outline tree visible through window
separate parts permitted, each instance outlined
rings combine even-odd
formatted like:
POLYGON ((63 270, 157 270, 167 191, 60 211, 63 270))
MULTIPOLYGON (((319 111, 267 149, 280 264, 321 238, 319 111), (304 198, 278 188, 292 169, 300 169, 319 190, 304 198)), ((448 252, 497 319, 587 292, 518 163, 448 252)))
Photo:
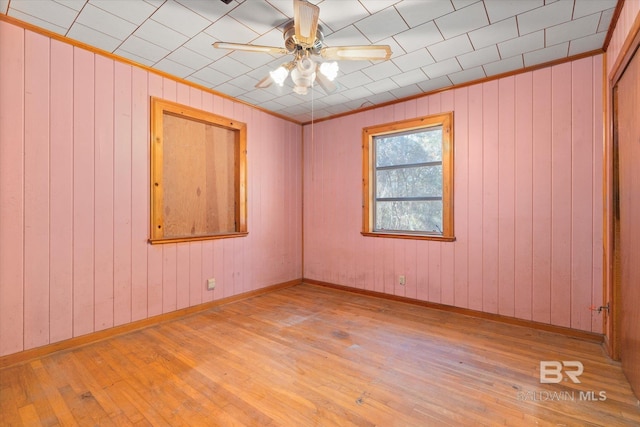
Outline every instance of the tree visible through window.
POLYGON ((363 129, 364 165, 364 223, 363 232, 367 234, 448 239, 453 238, 452 210, 452 113, 363 129))

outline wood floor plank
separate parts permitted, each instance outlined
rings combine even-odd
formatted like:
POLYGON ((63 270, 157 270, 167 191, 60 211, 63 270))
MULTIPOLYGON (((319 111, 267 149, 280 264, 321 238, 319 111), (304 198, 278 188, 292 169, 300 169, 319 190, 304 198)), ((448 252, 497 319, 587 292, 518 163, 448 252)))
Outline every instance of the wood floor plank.
POLYGON ((159 426, 409 426, 450 425, 462 426, 495 425, 518 426, 640 426, 640 408, 618 364, 607 358, 598 343, 547 332, 314 285, 302 284, 229 304, 0 370, 0 426, 74 425, 159 426), (579 383, 566 380, 556 384, 540 384, 540 360, 581 361, 585 367, 579 383), (598 399, 602 391, 607 399, 598 399))

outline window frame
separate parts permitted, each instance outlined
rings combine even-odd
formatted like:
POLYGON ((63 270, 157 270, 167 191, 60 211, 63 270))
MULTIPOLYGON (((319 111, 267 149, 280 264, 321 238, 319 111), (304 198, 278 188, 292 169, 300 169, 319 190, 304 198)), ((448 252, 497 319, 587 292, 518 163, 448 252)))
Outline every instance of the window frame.
POLYGON ((247 135, 246 124, 205 111, 158 98, 151 97, 151 143, 150 156, 151 160, 150 171, 150 234, 149 243, 156 244, 196 241, 227 238, 247 236, 247 168, 246 153, 247 135), (197 122, 232 131, 234 135, 234 148, 236 159, 233 166, 234 194, 234 231, 190 236, 164 236, 164 203, 163 160, 164 114, 179 118, 197 122))
POLYGON ((453 196, 454 176, 454 164, 453 111, 439 114, 372 126, 363 128, 362 135, 363 169, 363 189, 362 220, 363 226, 361 234, 365 236, 428 240, 445 241, 455 241, 454 228, 453 196), (375 189, 376 177, 376 155, 374 147, 374 137, 409 132, 436 126, 442 126, 442 169, 443 183, 442 194, 443 216, 442 220, 443 230, 441 234, 418 231, 377 231, 374 226, 376 199, 375 189))

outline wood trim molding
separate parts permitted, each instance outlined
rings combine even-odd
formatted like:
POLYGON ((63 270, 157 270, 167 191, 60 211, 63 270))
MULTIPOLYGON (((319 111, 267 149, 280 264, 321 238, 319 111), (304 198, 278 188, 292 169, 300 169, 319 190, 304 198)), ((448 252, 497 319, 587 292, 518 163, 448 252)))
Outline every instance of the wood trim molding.
POLYGON ((634 54, 640 43, 640 12, 636 17, 628 33, 624 42, 608 76, 611 88, 613 88, 619 80, 634 54))
POLYGON ((616 27, 624 5, 625 0, 618 0, 617 4, 612 16, 610 25, 606 35, 605 40, 603 44, 603 51, 607 51, 609 45, 614 32, 616 27))
POLYGON ((0 357, 0 369, 10 366, 19 364, 57 352, 71 349, 83 346, 110 338, 119 335, 153 326, 161 323, 198 313, 213 308, 262 295, 278 290, 301 284, 303 279, 296 279, 221 299, 154 316, 111 328, 47 345, 0 357))
POLYGON ((445 311, 508 324, 516 326, 520 326, 543 331, 561 334, 569 337, 602 344, 604 339, 603 334, 590 332, 538 322, 520 319, 512 317, 442 304, 418 300, 406 297, 394 295, 329 283, 312 279, 303 278, 303 283, 313 285, 322 286, 347 292, 391 300, 433 309, 445 311))

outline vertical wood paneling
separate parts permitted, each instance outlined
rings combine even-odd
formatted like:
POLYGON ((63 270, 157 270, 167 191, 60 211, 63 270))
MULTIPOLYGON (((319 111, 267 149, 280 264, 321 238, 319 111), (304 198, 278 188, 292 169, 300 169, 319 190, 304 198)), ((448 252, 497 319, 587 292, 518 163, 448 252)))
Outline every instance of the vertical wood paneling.
POLYGON ((95 105, 95 149, 94 153, 95 175, 95 222, 94 226, 95 242, 94 252, 95 262, 94 272, 95 318, 95 330, 101 330, 113 326, 114 271, 113 256, 114 228, 113 224, 114 216, 114 113, 114 61, 100 56, 95 56, 95 96, 97 101, 95 105))
POLYGON ((86 334, 94 331, 94 191, 94 55, 79 48, 74 48, 74 199, 74 241, 73 245, 74 255, 73 288, 74 336, 86 334))
POLYGON ((468 173, 469 187, 469 195, 468 202, 473 211, 470 210, 468 220, 468 275, 469 279, 468 298, 470 309, 479 310, 483 309, 483 195, 483 141, 482 137, 483 129, 483 85, 475 85, 468 88, 468 128, 469 140, 468 144, 469 166, 468 173))
POLYGON ((24 160, 25 179, 24 184, 24 219, 25 223, 24 246, 25 267, 24 276, 24 288, 25 302, 24 309, 25 323, 24 342, 25 350, 49 343, 49 230, 49 155, 50 151, 49 140, 50 133, 49 124, 49 105, 50 39, 27 31, 25 38, 25 124, 24 139, 25 143, 24 160))
MULTIPOLYGON (((514 315, 519 318, 532 320, 533 266, 533 133, 533 103, 527 102, 515 102, 515 133, 514 137, 515 153, 515 208, 514 268, 518 275, 514 279, 514 315)), ((533 84, 532 73, 524 73, 515 77, 515 100, 533 99, 533 84)))
POLYGON ((132 241, 131 254, 131 321, 147 318, 148 289, 147 282, 148 275, 147 240, 149 233, 149 199, 148 180, 150 175, 149 168, 149 139, 147 120, 149 116, 149 101, 147 72, 133 66, 131 80, 132 89, 131 110, 131 237, 132 241))
POLYGON ((73 337, 73 320, 71 308, 73 304, 73 144, 73 46, 51 40, 51 46, 50 131, 51 160, 50 165, 50 261, 50 340, 54 342, 73 337))
POLYGON ((469 148, 468 91, 467 87, 455 90, 454 139, 454 230, 457 240, 454 246, 454 285, 455 289, 453 305, 460 307, 467 308, 469 303, 468 298, 468 290, 469 278, 468 274, 469 256, 468 250, 469 186, 469 148))
POLYGON ((551 121, 552 125, 552 146, 551 157, 552 171, 551 206, 552 210, 551 227, 551 308, 551 323, 562 326, 570 326, 571 302, 571 250, 572 210, 571 201, 572 197, 571 178, 572 165, 571 146, 571 63, 564 63, 552 69, 552 100, 551 109, 553 113, 551 121))
MULTIPOLYGON (((592 281, 591 285, 592 305, 598 307, 603 306, 603 293, 601 287, 604 270, 603 259, 604 244, 603 239, 603 210, 602 203, 604 191, 603 169, 604 159, 604 131, 604 114, 595 107, 592 112, 593 118, 592 122, 593 142, 593 160, 592 164, 593 174, 592 182, 593 186, 592 194, 593 236, 592 281)), ((592 74, 594 78, 593 106, 604 105, 603 92, 603 79, 597 79, 603 68, 604 55, 593 57, 592 68, 592 74)), ((591 330, 599 333, 603 331, 603 316, 594 314, 591 318, 591 330)))
POLYGON ((571 106, 572 140, 572 165, 571 169, 572 197, 571 222, 572 226, 571 245, 571 326, 580 329, 590 329, 592 312, 589 308, 592 301, 591 289, 592 285, 593 237, 593 218, 591 206, 593 202, 592 187, 593 167, 592 168, 594 140, 592 118, 593 88, 590 83, 593 79, 591 64, 592 58, 586 58, 572 63, 572 102, 571 106))
POLYGON ((119 325, 131 322, 132 308, 132 161, 132 66, 115 62, 114 74, 115 85, 114 90, 114 224, 114 279, 114 325, 119 325))
POLYGON ((10 354, 23 350, 24 324, 23 310, 24 304, 23 292, 24 262, 24 161, 24 65, 24 30, 15 26, 0 24, 0 89, 0 355, 10 354))
POLYGON ((595 250, 598 229, 593 224, 595 216, 580 226, 577 209, 593 212, 601 207, 601 201, 594 197, 596 151, 602 146, 595 134, 602 134, 602 126, 573 113, 571 87, 590 87, 581 95, 580 104, 591 116, 601 112, 601 105, 593 95, 601 83, 594 57, 480 84, 427 96, 315 124, 313 141, 309 140, 310 126, 305 126, 305 220, 304 225, 305 277, 393 294, 592 331, 593 324, 571 313, 579 309, 577 300, 568 300, 573 288, 581 300, 595 301, 594 292, 600 291, 601 279, 591 273, 599 268, 595 250), (361 151, 344 150, 344 145, 359 137, 362 127, 431 114, 453 109, 455 128, 454 190, 455 242, 443 242, 361 237, 348 239, 351 229, 360 230, 360 223, 351 224, 348 218, 361 216, 361 185, 353 186, 351 169, 361 169, 361 151), (410 268, 415 263, 415 288, 397 286, 398 275, 404 274, 411 279, 410 268), (576 261, 575 230, 577 225, 586 245, 576 261), (580 179, 571 177, 577 161, 581 164, 580 179), (570 154, 579 148, 587 151, 577 156, 570 154), (369 277, 361 286, 359 277, 369 277), (585 288, 581 276, 588 282, 585 288))
POLYGON ((499 195, 498 210, 498 313, 507 316, 514 316, 515 272, 515 215, 514 211, 515 199, 515 102, 515 76, 499 80, 499 102, 498 121, 499 125, 498 140, 499 165, 498 176, 498 189, 499 195))
POLYGON ((551 150, 552 145, 551 130, 552 111, 551 107, 551 69, 547 68, 533 73, 533 83, 532 100, 533 116, 532 121, 535 125, 533 129, 533 196, 532 200, 533 206, 533 261, 532 320, 545 323, 550 323, 551 277, 551 150))
POLYGON ((498 313, 498 263, 500 258, 499 247, 499 226, 498 211, 500 194, 499 193, 499 170, 501 162, 499 155, 499 93, 499 84, 497 80, 483 84, 483 113, 484 117, 483 126, 483 202, 482 206, 483 214, 482 242, 483 280, 482 310, 492 313, 498 313))
POLYGON ((0 238, 0 356, 186 307, 270 285, 300 278, 301 270, 301 127, 235 102, 146 71, 2 22, 0 28, 0 238), (249 129, 248 151, 255 154, 250 165, 254 183, 268 177, 257 193, 249 188, 249 207, 260 205, 254 210, 249 237, 221 241, 149 246, 149 167, 150 161, 149 96, 162 97, 247 122, 249 129), (220 288, 206 292, 204 278, 216 277, 220 288))

